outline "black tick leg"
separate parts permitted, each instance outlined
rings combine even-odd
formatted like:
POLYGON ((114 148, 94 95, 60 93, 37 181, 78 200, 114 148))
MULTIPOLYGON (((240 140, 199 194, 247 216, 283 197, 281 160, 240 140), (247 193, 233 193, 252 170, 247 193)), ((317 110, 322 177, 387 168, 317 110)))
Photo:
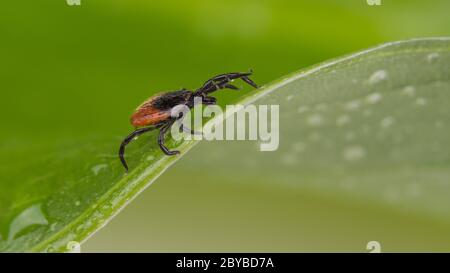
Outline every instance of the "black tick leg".
POLYGON ((128 170, 128 166, 124 157, 125 151, 125 147, 134 139, 138 136, 142 134, 153 130, 159 127, 147 127, 145 128, 141 128, 134 131, 130 134, 122 141, 119 151, 119 157, 122 164, 126 170, 127 172, 128 170))
POLYGON ((174 150, 175 151, 171 151, 165 146, 164 141, 165 143, 165 135, 168 129, 173 125, 174 121, 172 121, 170 122, 162 127, 161 127, 158 138, 158 142, 159 146, 163 152, 167 155, 175 155, 180 153, 180 151, 174 150))
POLYGON ((227 88, 237 90, 238 88, 230 83, 234 80, 240 78, 248 84, 256 88, 259 87, 248 77, 253 73, 249 72, 242 73, 240 72, 232 72, 234 73, 229 73, 218 75, 206 81, 203 86, 196 91, 196 94, 201 94, 205 95, 213 92, 217 90, 227 88))
POLYGON ((204 97, 202 100, 202 104, 205 105, 216 105, 217 101, 217 99, 213 97, 204 97))

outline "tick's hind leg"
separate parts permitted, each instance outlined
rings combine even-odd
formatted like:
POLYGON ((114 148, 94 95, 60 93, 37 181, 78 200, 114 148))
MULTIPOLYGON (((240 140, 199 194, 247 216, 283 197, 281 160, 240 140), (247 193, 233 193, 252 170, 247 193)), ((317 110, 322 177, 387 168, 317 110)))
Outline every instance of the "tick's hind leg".
POLYGON ((181 152, 176 150, 172 151, 170 150, 165 146, 164 141, 165 143, 165 135, 167 131, 173 124, 173 122, 171 122, 161 127, 158 138, 158 142, 159 146, 163 152, 167 155, 175 155, 180 153, 181 152))
POLYGON ((119 157, 122 164, 127 171, 128 171, 128 166, 124 157, 125 151, 125 147, 134 139, 138 136, 142 134, 155 129, 159 127, 147 127, 145 128, 138 129, 129 134, 122 142, 119 151, 119 157))

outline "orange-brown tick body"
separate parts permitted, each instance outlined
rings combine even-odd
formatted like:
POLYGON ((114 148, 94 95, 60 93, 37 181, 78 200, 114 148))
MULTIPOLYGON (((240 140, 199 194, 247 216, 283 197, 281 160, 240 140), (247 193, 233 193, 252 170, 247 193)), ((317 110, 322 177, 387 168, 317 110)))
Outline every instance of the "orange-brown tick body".
MULTIPOLYGON (((246 73, 235 72, 218 75, 206 81, 202 87, 194 91, 184 89, 177 91, 173 91, 155 95, 151 97, 138 107, 131 117, 130 122, 136 129, 122 141, 119 151, 119 158, 127 171, 128 167, 124 157, 125 149, 126 145, 138 136, 144 133, 155 129, 159 129, 158 143, 162 151, 167 155, 172 155, 179 154, 179 151, 170 151, 164 144, 165 134, 175 122, 182 119, 183 115, 172 116, 172 110, 175 106, 184 105, 191 109, 194 105, 194 98, 200 98, 203 105, 212 105, 216 104, 216 99, 208 95, 217 90, 226 88, 231 89, 238 90, 238 88, 230 83, 235 79, 241 79, 257 89, 257 85, 248 77, 252 72, 246 73)), ((195 135, 196 132, 182 126, 181 129, 195 135)))
POLYGON ((172 108, 177 105, 184 104, 193 96, 193 92, 186 90, 180 90, 182 91, 169 92, 152 96, 139 106, 133 114, 130 120, 131 124, 136 128, 138 128, 152 125, 156 125, 170 118, 172 108))
POLYGON ((157 124, 162 121, 167 119, 170 115, 170 111, 157 109, 152 104, 156 98, 151 98, 143 104, 137 108, 135 112, 130 119, 131 124, 136 128, 138 128, 157 124))

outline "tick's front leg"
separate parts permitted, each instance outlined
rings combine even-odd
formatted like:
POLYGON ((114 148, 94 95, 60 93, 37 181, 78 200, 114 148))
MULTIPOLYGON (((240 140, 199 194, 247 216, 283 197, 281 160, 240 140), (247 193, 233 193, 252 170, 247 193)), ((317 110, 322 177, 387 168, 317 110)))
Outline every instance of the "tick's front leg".
POLYGON ((253 87, 257 88, 257 86, 249 77, 253 72, 243 72, 245 73, 237 72, 229 73, 218 75, 212 78, 205 82, 203 86, 196 91, 196 93, 200 94, 208 94, 220 89, 227 88, 237 90, 239 89, 235 86, 230 83, 236 79, 241 79, 253 87))
POLYGON ((202 98, 202 104, 205 105, 216 105, 217 101, 217 99, 213 97, 206 97, 202 98))

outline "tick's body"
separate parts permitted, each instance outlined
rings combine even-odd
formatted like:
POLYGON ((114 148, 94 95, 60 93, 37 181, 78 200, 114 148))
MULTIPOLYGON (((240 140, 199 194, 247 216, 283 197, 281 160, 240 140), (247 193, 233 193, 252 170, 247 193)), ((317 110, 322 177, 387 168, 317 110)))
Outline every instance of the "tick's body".
MULTIPOLYGON (((182 116, 174 117, 171 116, 171 110, 178 105, 184 105, 191 109, 194 105, 194 97, 202 97, 202 104, 207 105, 211 105, 216 104, 216 99, 207 95, 217 90, 226 88, 238 90, 238 88, 230 83, 239 78, 256 88, 256 84, 247 77, 252 73, 228 73, 216 76, 205 82, 203 86, 196 91, 192 91, 184 89, 178 91, 174 91, 156 95, 151 97, 137 108, 130 120, 132 125, 137 129, 124 139, 120 147, 119 154, 119 158, 124 166, 128 171, 128 167, 124 158, 125 146, 136 137, 146 132, 156 129, 160 130, 158 141, 161 150, 167 155, 172 155, 179 154, 179 151, 170 151, 164 144, 165 135, 169 128, 178 120, 183 118, 182 116)), ((188 129, 190 133, 194 132, 188 129)))
POLYGON ((171 109, 176 106, 182 104, 186 104, 193 95, 193 91, 183 90, 179 91, 168 92, 163 94, 159 94, 151 97, 137 108, 135 112, 132 116, 130 120, 132 125, 136 128, 144 127, 146 126, 155 125, 166 120, 170 117, 171 109))

